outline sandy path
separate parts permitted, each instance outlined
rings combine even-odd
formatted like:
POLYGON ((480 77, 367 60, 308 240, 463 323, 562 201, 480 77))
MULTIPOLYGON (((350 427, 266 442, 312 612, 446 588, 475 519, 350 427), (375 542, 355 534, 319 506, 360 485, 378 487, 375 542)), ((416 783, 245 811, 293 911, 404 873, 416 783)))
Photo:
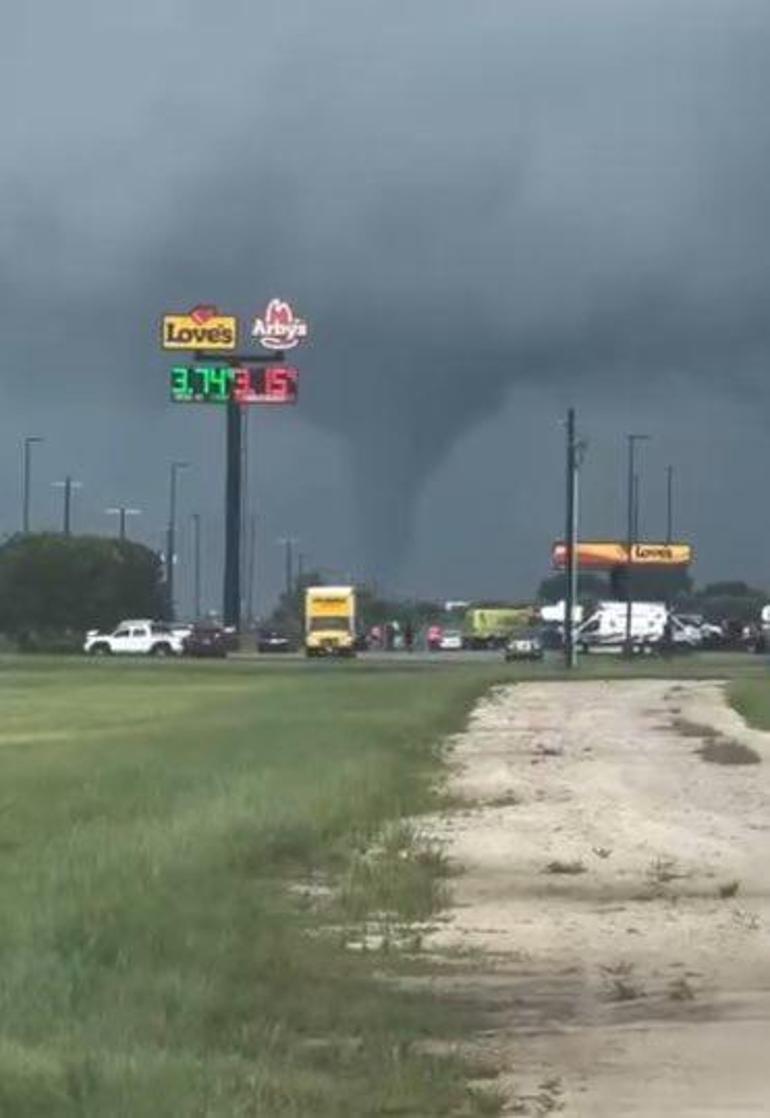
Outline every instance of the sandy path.
POLYGON ((447 921, 429 937, 426 947, 456 960, 452 977, 439 979, 446 995, 483 1003, 489 1027, 477 1043, 500 1063, 509 1114, 556 1114, 589 1118, 770 1115, 770 736, 749 730, 725 704, 718 684, 633 681, 529 684, 499 690, 477 709, 467 732, 455 741, 452 791, 468 804, 432 824, 432 836, 445 842, 450 858, 463 871, 453 880, 454 906, 447 921), (757 750, 765 763, 729 766, 706 763, 695 751, 703 742, 682 720, 711 726, 757 750), (550 862, 558 869, 582 869, 579 873, 547 872, 550 862))

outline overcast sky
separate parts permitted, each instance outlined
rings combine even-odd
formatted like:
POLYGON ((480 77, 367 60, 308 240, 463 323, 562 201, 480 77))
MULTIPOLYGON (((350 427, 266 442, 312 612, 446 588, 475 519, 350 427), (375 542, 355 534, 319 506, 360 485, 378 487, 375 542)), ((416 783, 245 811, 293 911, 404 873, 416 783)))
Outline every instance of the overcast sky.
POLYGON ((157 546, 167 517, 169 460, 192 463, 181 484, 182 560, 189 560, 189 515, 202 513, 208 606, 220 603, 224 416, 214 408, 168 403, 168 359, 157 348, 157 319, 206 301, 250 320, 274 294, 290 299, 311 324, 312 341, 298 354, 302 399, 297 409, 253 409, 249 421, 249 501, 258 519, 260 604, 268 604, 282 578, 280 536, 297 537, 310 565, 378 581, 393 592, 444 597, 525 597, 545 572, 563 520, 563 413, 573 402, 590 443, 582 484, 583 535, 613 536, 624 524, 624 432, 641 430, 653 437, 642 453, 642 530, 655 536, 665 527, 665 465, 677 469, 677 532, 695 543, 699 581, 741 575, 769 586, 770 246, 770 5, 748 0, 222 0, 216 5, 192 0, 26 0, 2 29, 0 220, 4 407, 0 416, 0 532, 19 526, 21 437, 44 435, 35 457, 34 524, 56 524, 62 499, 51 483, 69 473, 84 483, 76 498, 76 529, 107 531, 106 506, 124 502, 143 509, 130 528, 157 546))

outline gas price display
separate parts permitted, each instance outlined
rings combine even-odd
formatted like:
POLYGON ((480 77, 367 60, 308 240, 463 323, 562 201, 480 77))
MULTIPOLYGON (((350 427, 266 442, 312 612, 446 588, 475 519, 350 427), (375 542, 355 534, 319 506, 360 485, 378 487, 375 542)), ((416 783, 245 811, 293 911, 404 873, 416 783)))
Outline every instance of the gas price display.
POLYGON ((262 366, 175 366, 171 371, 171 398, 173 402, 205 403, 272 404, 296 404, 298 389, 298 372, 296 368, 283 365, 266 365, 262 366))

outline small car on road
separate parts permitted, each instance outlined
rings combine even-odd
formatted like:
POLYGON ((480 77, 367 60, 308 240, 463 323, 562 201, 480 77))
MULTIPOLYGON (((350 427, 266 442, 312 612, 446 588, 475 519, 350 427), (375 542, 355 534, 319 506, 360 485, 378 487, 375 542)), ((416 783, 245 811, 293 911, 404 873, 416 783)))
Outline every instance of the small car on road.
POLYGON ((293 646, 291 640, 287 635, 277 630, 266 629, 258 632, 256 640, 257 651, 261 653, 287 653, 293 650, 293 646))
POLYGON ((519 660, 542 660, 544 653, 543 642, 539 633, 535 630, 527 630, 513 634, 508 640, 505 649, 505 660, 509 662, 519 660))
POLYGON ((461 630, 444 630, 440 638, 438 647, 440 651, 460 651, 463 647, 463 636, 461 630))

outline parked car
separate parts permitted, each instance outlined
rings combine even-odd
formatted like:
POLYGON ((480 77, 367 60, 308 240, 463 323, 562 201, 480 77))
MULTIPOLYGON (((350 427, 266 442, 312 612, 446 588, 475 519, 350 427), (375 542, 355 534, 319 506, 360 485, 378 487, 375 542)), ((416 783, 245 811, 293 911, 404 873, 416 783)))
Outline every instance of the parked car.
POLYGON ((431 651, 439 651, 441 647, 441 642, 443 634, 443 630, 441 626, 437 625, 432 625, 428 627, 426 637, 428 649, 431 651))
POLYGON ((183 653, 188 656, 198 657, 226 658, 228 650, 228 637, 221 625, 208 623, 197 623, 192 626, 182 642, 183 653))
POLYGON ((511 636, 506 644, 505 653, 505 660, 509 662, 517 660, 542 660, 544 653, 543 642, 539 633, 535 630, 525 630, 511 636))
POLYGON ((98 630, 92 630, 87 633, 83 648, 86 653, 95 656, 117 654, 150 655, 161 657, 181 654, 183 650, 183 635, 165 623, 142 619, 123 621, 112 633, 103 633, 98 630))
POLYGON ((444 651, 458 651, 463 649, 463 636, 460 630, 451 630, 444 630, 439 641, 439 650, 444 651))
POLYGON ((293 647, 291 640, 287 635, 275 630, 260 630, 257 635, 256 643, 257 651, 261 653, 284 653, 292 651, 293 647))

